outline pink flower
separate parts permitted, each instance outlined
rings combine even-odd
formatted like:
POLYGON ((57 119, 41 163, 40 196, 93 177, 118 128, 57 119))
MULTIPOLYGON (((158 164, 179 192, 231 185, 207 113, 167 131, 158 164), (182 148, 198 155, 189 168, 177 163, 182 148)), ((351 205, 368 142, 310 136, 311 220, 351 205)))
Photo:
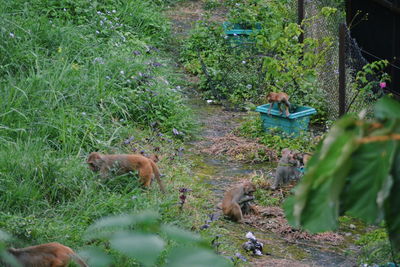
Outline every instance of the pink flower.
POLYGON ((386 82, 380 82, 379 85, 382 89, 386 87, 387 83, 386 85, 386 82))

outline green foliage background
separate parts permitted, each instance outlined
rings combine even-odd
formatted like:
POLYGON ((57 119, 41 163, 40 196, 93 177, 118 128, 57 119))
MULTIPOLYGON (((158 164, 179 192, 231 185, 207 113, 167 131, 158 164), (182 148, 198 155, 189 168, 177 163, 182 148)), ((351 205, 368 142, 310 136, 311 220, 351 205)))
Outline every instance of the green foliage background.
POLYGON ((400 155, 399 145, 400 135, 400 104, 396 101, 387 97, 378 101, 375 107, 374 119, 370 120, 359 119, 351 115, 346 116, 336 122, 325 138, 317 148, 307 167, 307 172, 295 190, 294 195, 286 200, 286 214, 289 221, 292 225, 316 232, 331 230, 337 228, 339 215, 346 214, 359 218, 370 224, 378 224, 384 220, 387 231, 395 252, 400 252, 399 233, 400 229, 399 218, 399 201, 398 192, 400 181, 399 169, 400 155))
MULTIPOLYGON (((178 85, 182 83, 165 51, 170 41, 170 23, 162 14, 163 7, 178 1, 90 1, 50 0, 16 1, 0 0, 0 227, 16 239, 1 239, 8 246, 18 247, 56 241, 78 250, 89 245, 107 252, 118 266, 138 266, 140 262, 148 263, 145 259, 120 252, 117 244, 110 249, 108 240, 95 239, 90 241, 83 239, 86 228, 105 215, 126 213, 132 214, 149 209, 160 215, 153 224, 157 226, 161 220, 184 228, 204 222, 200 210, 192 207, 182 212, 177 205, 180 187, 189 187, 202 197, 193 202, 192 206, 208 206, 200 199, 207 199, 208 191, 194 181, 189 175, 189 165, 173 154, 181 150, 182 140, 188 138, 196 128, 190 109, 186 106, 178 85), (162 158, 159 164, 169 194, 162 195, 156 187, 147 191, 142 189, 132 175, 123 176, 107 181, 99 181, 97 176, 89 171, 85 163, 87 155, 90 151, 138 153, 142 151, 147 154, 158 153, 162 158)), ((167 235, 166 245, 156 261, 160 265, 164 264, 167 251, 177 246, 167 235)), ((202 245, 207 254, 208 246, 202 245)))

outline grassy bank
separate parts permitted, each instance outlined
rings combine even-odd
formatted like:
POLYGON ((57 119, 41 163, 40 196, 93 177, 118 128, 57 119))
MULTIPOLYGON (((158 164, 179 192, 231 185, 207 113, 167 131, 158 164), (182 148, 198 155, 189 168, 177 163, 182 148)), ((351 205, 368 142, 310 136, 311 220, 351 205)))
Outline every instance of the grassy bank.
MULTIPOLYGON (((187 228, 204 221, 199 207, 207 207, 206 198, 208 192, 193 180, 189 173, 189 165, 180 156, 183 141, 193 133, 195 126, 190 110, 185 106, 180 90, 181 83, 164 49, 170 40, 170 28, 168 20, 162 14, 163 5, 174 1, 40 1, 11 1, 1 0, 0 5, 0 153, 0 228, 16 238, 6 243, 17 247, 55 241, 59 242, 77 249, 93 245, 109 250, 107 242, 89 242, 83 238, 86 229, 99 218, 108 215, 152 210, 160 214, 160 221, 187 228), (159 164, 168 193, 163 196, 154 184, 150 190, 143 190, 132 176, 123 176, 104 182, 88 170, 85 160, 90 151, 99 151, 111 153, 133 153, 158 154, 162 158, 159 164), (198 197, 182 211, 178 206, 180 186, 193 189, 198 197)), ((133 266, 136 262, 114 251, 113 255, 118 266, 133 266)), ((167 251, 174 246, 175 242, 168 242, 167 251)))

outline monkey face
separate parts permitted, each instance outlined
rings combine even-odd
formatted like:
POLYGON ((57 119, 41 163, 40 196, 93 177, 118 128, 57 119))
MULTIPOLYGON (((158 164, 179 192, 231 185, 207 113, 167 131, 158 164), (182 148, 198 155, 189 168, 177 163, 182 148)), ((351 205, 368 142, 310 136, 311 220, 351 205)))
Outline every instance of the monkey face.
POLYGON ((101 156, 100 154, 96 152, 92 152, 89 156, 87 162, 88 165, 90 169, 94 172, 98 172, 100 169, 100 164, 99 164, 101 160, 101 156))
POLYGON ((159 160, 159 156, 156 154, 154 154, 148 157, 148 158, 152 160, 153 162, 157 163, 159 160))
POLYGON ((252 196, 252 194, 256 191, 256 187, 250 182, 245 182, 243 186, 244 190, 244 194, 247 195, 252 196))
POLYGON ((100 168, 93 162, 89 162, 89 160, 87 163, 90 169, 94 172, 98 172, 100 168))
POLYGON ((282 157, 286 157, 287 155, 291 154, 291 150, 288 148, 284 148, 284 150, 283 148, 281 152, 282 156, 282 157))

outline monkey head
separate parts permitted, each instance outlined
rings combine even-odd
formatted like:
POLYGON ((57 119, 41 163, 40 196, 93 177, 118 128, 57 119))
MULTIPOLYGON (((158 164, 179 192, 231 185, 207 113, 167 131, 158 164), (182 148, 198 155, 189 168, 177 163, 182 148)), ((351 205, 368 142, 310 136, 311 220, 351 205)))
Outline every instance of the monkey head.
POLYGON ((268 102, 269 101, 273 98, 273 93, 271 92, 269 93, 268 93, 266 97, 268 102))
POLYGON ((292 152, 289 148, 286 148, 282 149, 281 153, 282 157, 285 157, 291 154, 292 152))
POLYGON ((247 195, 251 196, 256 190, 256 188, 254 184, 248 181, 247 181, 243 183, 243 190, 245 195, 247 195))
POLYGON ((153 162, 157 163, 160 159, 158 155, 156 154, 154 154, 148 157, 148 158, 152 160, 153 162))
POLYGON ((100 166, 102 165, 103 160, 101 154, 97 152, 91 152, 87 160, 87 163, 89 167, 93 172, 97 172, 100 170, 100 166))

